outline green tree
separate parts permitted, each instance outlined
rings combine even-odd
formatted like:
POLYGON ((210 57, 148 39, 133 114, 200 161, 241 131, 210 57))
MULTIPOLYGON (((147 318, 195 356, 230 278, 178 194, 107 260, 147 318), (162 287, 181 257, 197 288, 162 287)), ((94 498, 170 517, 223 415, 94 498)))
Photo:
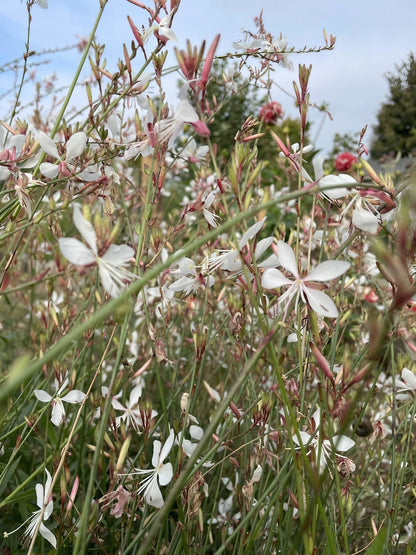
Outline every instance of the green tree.
POLYGON ((406 155, 416 148, 416 60, 414 54, 410 53, 407 61, 396 67, 396 71, 386 75, 389 85, 389 100, 382 105, 377 117, 378 122, 374 129, 374 139, 371 146, 371 153, 374 158, 379 158, 384 155, 401 152, 402 155, 406 155))

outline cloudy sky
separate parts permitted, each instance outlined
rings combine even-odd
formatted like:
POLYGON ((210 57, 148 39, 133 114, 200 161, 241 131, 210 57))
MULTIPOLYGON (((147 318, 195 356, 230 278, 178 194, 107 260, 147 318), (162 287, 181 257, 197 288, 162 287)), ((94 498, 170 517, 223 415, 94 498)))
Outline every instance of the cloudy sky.
MULTIPOLYGON (((393 5, 390 0, 299 0, 290 3, 272 0, 183 0, 172 25, 179 42, 175 45, 184 49, 187 39, 198 46, 204 38, 209 45, 217 33, 221 34, 218 54, 232 50, 232 42, 243 37, 242 29, 254 29, 253 19, 262 9, 266 27, 276 38, 282 33, 288 40, 289 46, 299 48, 323 45, 323 29, 337 37, 335 49, 331 52, 291 56, 294 68, 300 63, 313 64, 310 85, 311 101, 317 104, 327 103, 334 121, 326 119, 316 141, 316 146, 325 150, 331 149, 333 134, 349 132, 357 136, 364 125, 372 126, 381 103, 386 100, 388 91, 385 74, 406 58, 411 50, 416 51, 414 26, 416 19, 416 0, 396 0, 393 5)), ((99 0, 49 0, 49 7, 46 11, 35 5, 33 12, 30 49, 36 51, 52 49, 76 43, 79 37, 87 37, 95 20, 99 4, 99 0)), ((0 117, 4 117, 10 105, 3 96, 13 85, 16 76, 11 71, 1 71, 3 64, 22 56, 27 33, 27 17, 26 2, 17 0, 0 0, 0 28, 2 46, 0 51, 0 98, 0 117)), ((107 68, 111 71, 116 68, 117 58, 122 55, 122 43, 130 44, 132 36, 127 20, 128 14, 138 27, 147 23, 147 17, 144 11, 125 0, 109 0, 100 24, 97 36, 99 42, 106 44, 107 68)), ((62 86, 69 83, 80 58, 80 52, 72 51, 30 59, 51 62, 37 67, 38 77, 56 73, 62 86)), ((292 93, 292 83, 297 73, 279 67, 274 76, 275 81, 287 92, 292 93)), ((280 101, 288 115, 295 114, 292 99, 276 86, 272 91, 274 100, 280 101)), ((171 77, 166 84, 170 100, 175 103, 175 77, 171 77)), ((321 114, 311 112, 311 120, 315 122, 312 133, 314 139, 321 121, 321 114)), ((175 44, 171 43, 167 48, 172 51, 175 44)), ((152 6, 152 0, 142 0, 152 6)))

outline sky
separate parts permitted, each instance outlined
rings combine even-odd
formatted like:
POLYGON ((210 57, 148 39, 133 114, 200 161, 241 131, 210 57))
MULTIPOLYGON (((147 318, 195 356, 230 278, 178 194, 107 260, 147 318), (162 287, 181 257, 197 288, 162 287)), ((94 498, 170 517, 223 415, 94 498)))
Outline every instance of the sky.
MULTIPOLYGON (((369 131, 364 142, 370 143, 372 128, 381 105, 388 97, 387 72, 394 71, 396 65, 407 59, 409 53, 416 50, 414 27, 416 19, 416 0, 396 0, 393 6, 390 0, 299 0, 290 3, 270 0, 183 0, 172 26, 179 42, 168 42, 169 64, 174 65, 173 47, 185 48, 187 38, 194 45, 198 45, 205 39, 208 46, 219 32, 221 36, 217 54, 233 51, 232 42, 243 37, 243 29, 255 30, 253 20, 263 7, 263 17, 267 30, 277 37, 281 34, 287 38, 289 46, 300 49, 323 45, 323 30, 337 38, 334 51, 290 56, 294 70, 277 67, 273 77, 279 85, 272 88, 272 99, 281 103, 287 116, 296 115, 292 99, 287 93, 293 94, 293 80, 297 79, 297 64, 313 64, 309 86, 311 101, 319 105, 326 103, 334 121, 325 118, 317 111, 310 111, 310 119, 313 123, 311 135, 316 147, 327 152, 331 149, 334 133, 350 133, 357 137, 364 126, 368 125, 369 131)), ((47 11, 35 5, 32 14, 30 49, 37 52, 74 44, 82 37, 88 37, 98 12, 99 0, 50 0, 47 11)), ((17 0, 0 0, 0 118, 4 118, 11 104, 4 95, 13 85, 16 75, 9 71, 1 71, 4 64, 15 59, 21 59, 27 38, 27 15, 26 2, 17 0)), ((109 0, 99 25, 96 39, 106 45, 105 55, 109 72, 116 69, 117 59, 121 56, 123 43, 129 44, 133 38, 127 19, 128 14, 139 28, 147 23, 147 13, 125 0, 109 0)), ((69 85, 81 55, 76 49, 66 52, 31 58, 30 62, 51 61, 36 67, 38 79, 56 73, 62 85, 69 85)), ((164 82, 171 105, 177 103, 176 76, 172 75, 164 82)), ((152 6, 153 0, 141 0, 152 6)), ((79 90, 80 103, 85 97, 79 90)), ((88 64, 83 74, 88 75, 88 64)))

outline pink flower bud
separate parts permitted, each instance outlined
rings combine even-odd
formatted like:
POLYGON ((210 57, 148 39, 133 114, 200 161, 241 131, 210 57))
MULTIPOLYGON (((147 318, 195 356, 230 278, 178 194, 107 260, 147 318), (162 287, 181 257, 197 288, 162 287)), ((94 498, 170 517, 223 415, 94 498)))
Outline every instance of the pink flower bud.
POLYGON ((206 124, 200 120, 194 122, 190 122, 193 127, 198 134, 204 137, 206 137, 210 136, 210 131, 206 124))

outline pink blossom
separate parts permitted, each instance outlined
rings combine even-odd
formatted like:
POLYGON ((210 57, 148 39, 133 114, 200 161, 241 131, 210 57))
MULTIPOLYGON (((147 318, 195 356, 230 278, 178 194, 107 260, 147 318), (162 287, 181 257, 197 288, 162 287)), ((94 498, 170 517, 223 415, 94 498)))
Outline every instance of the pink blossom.
POLYGON ((275 101, 272 101, 263 105, 260 110, 260 118, 263 122, 267 124, 271 124, 275 123, 277 119, 282 118, 283 112, 281 104, 275 101))
POLYGON ((356 156, 349 152, 345 152, 340 154, 339 154, 335 160, 335 168, 339 171, 349 171, 352 167, 354 165, 358 162, 356 156))

